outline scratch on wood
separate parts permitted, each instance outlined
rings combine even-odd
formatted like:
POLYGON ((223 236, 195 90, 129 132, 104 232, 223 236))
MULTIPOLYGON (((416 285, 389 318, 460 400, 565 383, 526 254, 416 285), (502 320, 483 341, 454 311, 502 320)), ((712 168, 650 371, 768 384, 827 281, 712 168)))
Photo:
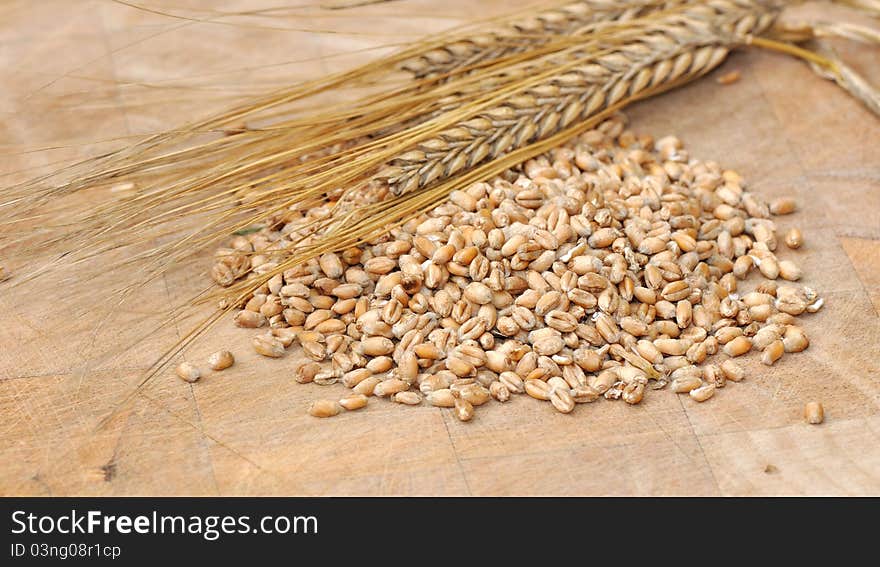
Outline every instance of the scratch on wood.
POLYGON ((30 478, 44 489, 49 496, 53 495, 51 487, 48 484, 41 476, 38 472, 30 478))
POLYGON ((109 482, 116 476, 117 466, 114 462, 111 461, 99 468, 103 474, 103 478, 104 482, 109 482))

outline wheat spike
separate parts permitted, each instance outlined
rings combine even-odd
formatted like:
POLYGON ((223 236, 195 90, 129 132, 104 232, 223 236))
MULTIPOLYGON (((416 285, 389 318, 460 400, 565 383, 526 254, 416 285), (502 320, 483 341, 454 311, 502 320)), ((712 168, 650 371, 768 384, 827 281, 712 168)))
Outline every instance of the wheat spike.
POLYGON ((632 41, 614 47, 591 61, 564 63, 552 58, 547 64, 557 65, 558 73, 551 74, 545 81, 514 93, 492 108, 482 109, 440 133, 417 144, 392 161, 379 177, 389 183, 392 193, 399 195, 416 190, 487 160, 493 159, 514 147, 521 147, 558 131, 578 120, 582 120, 626 96, 637 95, 639 91, 696 70, 703 73, 713 68, 723 60, 730 48, 745 43, 747 35, 760 33, 769 27, 776 15, 775 4, 749 0, 717 0, 700 4, 653 19, 649 25, 631 27, 622 33, 632 41))
POLYGON ((400 68, 411 73, 418 78, 447 75, 459 70, 480 65, 544 45, 555 37, 584 33, 584 28, 598 22, 624 22, 644 15, 650 12, 681 4, 687 0, 584 0, 547 10, 526 18, 518 18, 477 34, 465 34, 452 38, 443 45, 427 50, 401 63, 400 68))

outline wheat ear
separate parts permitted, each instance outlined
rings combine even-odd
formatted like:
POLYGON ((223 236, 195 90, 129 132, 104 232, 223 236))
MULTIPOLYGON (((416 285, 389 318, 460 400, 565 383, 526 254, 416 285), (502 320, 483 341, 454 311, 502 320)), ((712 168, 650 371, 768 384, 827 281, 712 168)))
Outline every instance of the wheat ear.
POLYGON ((378 177, 386 181, 395 195, 417 190, 485 161, 496 158, 512 148, 521 147, 561 130, 578 120, 583 120, 621 99, 696 70, 706 72, 720 63, 732 47, 745 43, 748 36, 762 32, 771 25, 776 16, 775 3, 746 0, 715 0, 653 20, 650 27, 627 30, 634 37, 631 42, 615 46, 592 60, 568 65, 551 74, 545 81, 513 93, 494 107, 481 109, 449 128, 415 145, 391 162, 378 177))
POLYGON ((447 75, 463 69, 472 68, 544 45, 555 37, 582 33, 585 27, 598 22, 624 22, 644 15, 650 12, 681 4, 687 0, 584 0, 540 12, 534 15, 497 24, 494 28, 477 33, 464 33, 450 39, 443 45, 427 50, 403 62, 399 68, 412 73, 417 78, 447 75))

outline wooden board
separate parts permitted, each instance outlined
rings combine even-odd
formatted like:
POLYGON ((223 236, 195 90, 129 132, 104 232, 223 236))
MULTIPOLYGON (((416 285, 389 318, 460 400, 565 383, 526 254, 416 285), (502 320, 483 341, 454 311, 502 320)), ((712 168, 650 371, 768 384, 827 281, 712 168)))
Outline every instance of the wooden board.
MULTIPOLYGON (((600 401, 563 416, 527 398, 481 408, 473 423, 460 424, 448 411, 375 402, 363 411, 320 422, 304 414, 309 401, 343 389, 294 383, 288 358, 270 362, 251 352, 248 333, 224 322, 187 355, 193 361, 220 347, 235 350, 238 365, 192 386, 165 375, 99 429, 98 424, 124 399, 143 371, 185 328, 185 323, 152 333, 167 307, 203 285, 206 260, 148 287, 136 305, 116 313, 95 331, 104 311, 85 309, 76 294, 100 289, 92 281, 55 281, 24 289, 0 289, 0 493, 8 495, 215 494, 470 494, 642 494, 735 495, 786 494, 880 494, 880 201, 880 122, 834 85, 815 76, 804 64, 776 54, 737 53, 708 79, 630 109, 636 131, 680 136, 694 155, 740 171, 763 195, 796 195, 802 210, 779 224, 802 227, 807 242, 801 251, 781 253, 803 265, 807 283, 828 299, 824 311, 803 319, 812 347, 767 369, 749 356, 747 381, 729 386, 704 405, 666 391, 654 392, 638 407, 600 401), (800 411, 807 400, 821 400, 828 419, 821 427, 803 424, 800 411), (715 75, 740 69, 743 80, 728 87, 715 83, 715 75), (137 344, 125 354, 97 357, 108 345, 137 344)), ((379 44, 384 39, 370 29, 419 34, 525 2, 479 2, 481 15, 466 1, 382 3, 359 10, 355 19, 340 11, 312 25, 356 31, 355 35, 317 35, 265 26, 304 27, 302 18, 220 18, 217 12, 267 7, 278 2, 185 0, 149 4, 196 20, 176 19, 104 1, 18 0, 0 5, 0 178, 6 183, 45 171, 48 166, 124 144, 128 136, 169 128, 198 113, 218 109, 246 95, 353 64, 355 56, 314 58, 379 44)), ((878 83, 880 71, 875 49, 842 44, 840 53, 878 83)), ((109 270, 105 281, 123 283, 126 274, 109 270)))

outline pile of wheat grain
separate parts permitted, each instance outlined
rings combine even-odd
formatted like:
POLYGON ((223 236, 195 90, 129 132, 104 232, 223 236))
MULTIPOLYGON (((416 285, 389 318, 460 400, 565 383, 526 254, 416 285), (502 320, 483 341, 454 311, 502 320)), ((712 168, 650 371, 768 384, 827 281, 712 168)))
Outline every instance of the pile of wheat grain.
MULTIPOLYGON (((800 352, 809 344, 795 317, 823 305, 813 290, 794 283, 802 272, 793 260, 776 258, 780 240, 794 250, 803 240, 796 228, 780 238, 771 216, 795 211, 794 201, 782 198, 769 203, 749 190, 738 173, 690 157, 677 138, 638 136, 626 128, 624 116, 616 116, 568 144, 526 162, 490 182, 477 183, 452 193, 447 201, 367 244, 324 255, 273 277, 246 300, 233 320, 241 327, 261 329, 251 342, 259 354, 280 359, 297 382, 327 385, 340 381, 353 392, 339 400, 318 400, 308 410, 321 417, 366 406, 370 395, 403 403, 454 407, 458 418, 470 420, 476 406, 522 393, 547 402, 563 414, 600 397, 639 404, 648 389, 665 387, 704 402, 728 381, 740 381, 745 373, 730 359, 758 349, 765 364, 773 364, 786 352, 800 352)), ((251 271, 251 278, 271 269, 298 245, 316 237, 316 219, 326 216, 333 203, 295 208, 277 216, 272 227, 236 237, 218 253, 212 275, 220 280, 251 271)))

